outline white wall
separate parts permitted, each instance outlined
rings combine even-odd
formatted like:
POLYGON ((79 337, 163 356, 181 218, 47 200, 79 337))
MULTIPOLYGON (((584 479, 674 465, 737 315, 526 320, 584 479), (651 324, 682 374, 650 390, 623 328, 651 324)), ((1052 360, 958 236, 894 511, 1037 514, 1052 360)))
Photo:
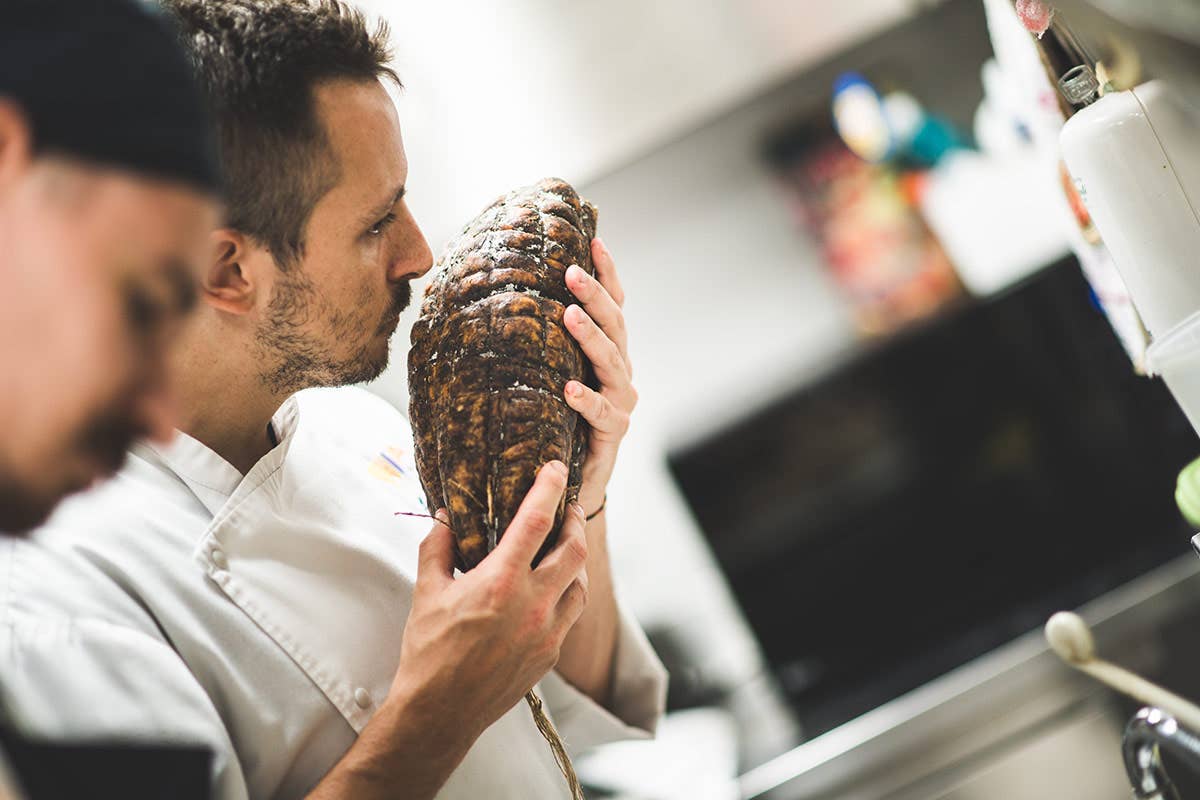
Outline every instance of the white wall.
POLYGON ((913 0, 856 0, 835 5, 815 0, 504 0, 356 0, 366 10, 383 16, 391 23, 398 70, 406 86, 399 106, 413 168, 409 201, 437 246, 497 194, 553 173, 579 185, 626 162, 774 82, 895 21, 918 4, 913 0))

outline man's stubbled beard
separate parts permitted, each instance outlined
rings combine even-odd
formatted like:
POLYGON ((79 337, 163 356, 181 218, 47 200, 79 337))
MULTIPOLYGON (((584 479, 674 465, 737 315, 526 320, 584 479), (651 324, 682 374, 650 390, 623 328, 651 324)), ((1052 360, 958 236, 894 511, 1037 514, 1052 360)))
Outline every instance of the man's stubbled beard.
MULTIPOLYGON (((10 470, 0 464, 0 533, 7 535, 19 535, 26 534, 46 521, 60 501, 69 495, 87 488, 85 484, 59 486, 53 494, 36 491, 14 476, 10 470)), ((132 420, 128 410, 116 408, 92 418, 71 452, 87 454, 89 460, 99 464, 102 471, 101 477, 108 477, 117 472, 124 463, 129 445, 149 432, 132 420)))
POLYGON ((0 469, 0 532, 5 536, 20 536, 26 534, 47 520, 56 502, 49 498, 31 496, 27 488, 0 469))
POLYGON ((400 314, 410 303, 411 289, 408 281, 395 284, 391 303, 379 320, 365 321, 352 316, 357 309, 371 304, 372 293, 366 288, 357 302, 345 311, 330 307, 298 267, 281 274, 267 309, 266 318, 256 331, 255 338, 267 367, 260 375, 262 381, 277 394, 290 394, 305 388, 320 386, 341 386, 369 381, 379 376, 388 365, 389 350, 385 347, 381 354, 374 355, 371 346, 380 335, 394 331, 400 314), (334 347, 348 341, 363 342, 362 351, 340 359, 333 351, 334 347), (307 322, 326 317, 326 339, 302 328, 307 322))

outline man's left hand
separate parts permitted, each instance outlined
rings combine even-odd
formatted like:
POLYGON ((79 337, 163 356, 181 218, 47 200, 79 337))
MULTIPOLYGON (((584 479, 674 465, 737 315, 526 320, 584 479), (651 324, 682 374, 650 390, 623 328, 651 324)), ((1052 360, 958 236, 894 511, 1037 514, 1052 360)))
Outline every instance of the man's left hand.
POLYGON ((599 385, 598 392, 577 381, 568 381, 563 396, 570 407, 581 414, 591 427, 587 458, 583 466, 583 479, 578 501, 588 515, 594 513, 604 502, 606 488, 614 467, 619 446, 629 427, 630 417, 638 398, 632 383, 632 373, 628 356, 626 324, 622 309, 624 296, 613 259, 602 241, 598 237, 590 242, 595 278, 578 266, 571 266, 566 273, 567 287, 580 302, 567 307, 564 316, 565 325, 593 366, 599 385))

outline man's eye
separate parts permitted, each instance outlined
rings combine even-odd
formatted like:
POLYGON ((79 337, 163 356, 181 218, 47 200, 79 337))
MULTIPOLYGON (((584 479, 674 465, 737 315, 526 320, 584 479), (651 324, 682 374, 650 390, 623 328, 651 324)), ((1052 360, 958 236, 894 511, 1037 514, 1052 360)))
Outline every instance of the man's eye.
POLYGON ((380 234, 391 224, 397 219, 395 213, 390 212, 371 227, 368 231, 369 235, 376 236, 380 234))
POLYGON ((126 292, 126 313, 134 328, 140 331, 148 331, 152 329, 160 322, 164 315, 163 306, 143 290, 136 287, 126 292))

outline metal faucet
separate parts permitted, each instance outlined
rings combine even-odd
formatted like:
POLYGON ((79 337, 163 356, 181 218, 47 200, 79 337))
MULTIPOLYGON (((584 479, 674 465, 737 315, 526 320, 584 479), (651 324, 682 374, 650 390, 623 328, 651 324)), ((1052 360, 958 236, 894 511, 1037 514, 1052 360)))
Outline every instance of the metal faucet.
POLYGON ((1154 707, 1144 707, 1126 725, 1122 741, 1122 750, 1126 771, 1137 800, 1181 800, 1179 792, 1167 774, 1161 759, 1161 751, 1165 750, 1185 760, 1188 764, 1200 766, 1200 737, 1181 727, 1173 717, 1154 707))

